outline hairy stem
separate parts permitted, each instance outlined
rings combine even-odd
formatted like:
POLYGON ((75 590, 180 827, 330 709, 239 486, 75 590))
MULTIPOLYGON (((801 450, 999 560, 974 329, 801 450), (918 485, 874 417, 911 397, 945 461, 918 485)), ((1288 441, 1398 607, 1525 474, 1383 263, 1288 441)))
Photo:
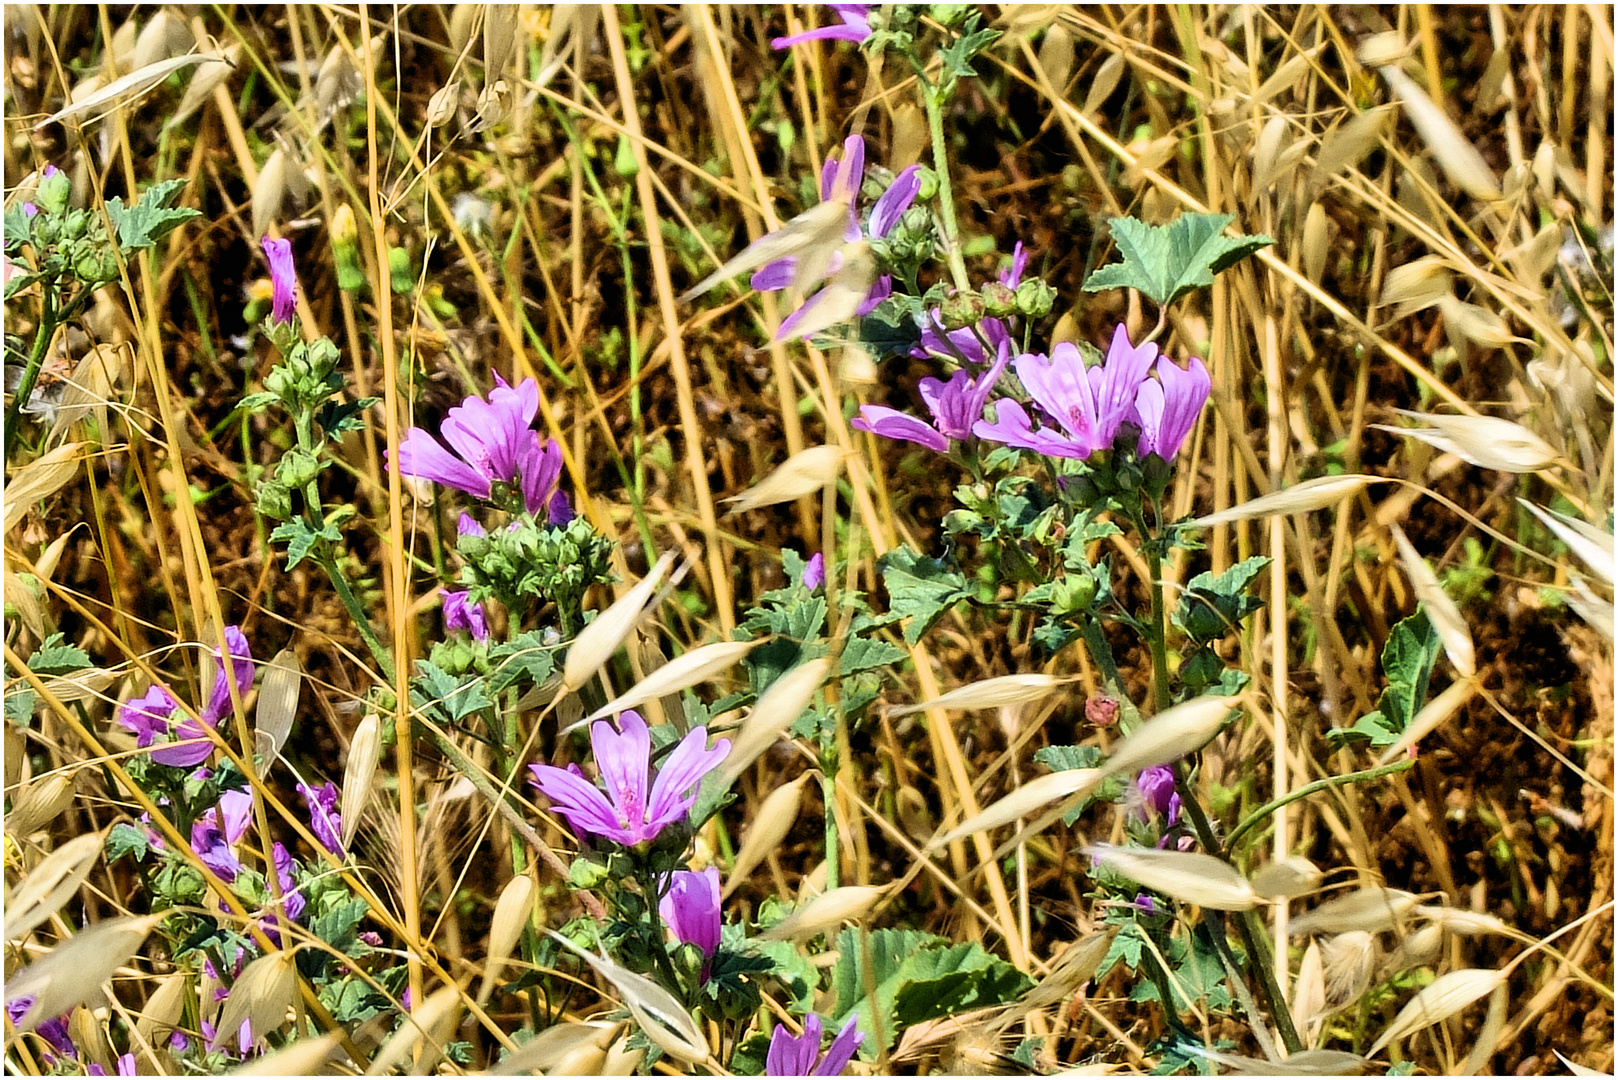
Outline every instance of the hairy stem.
POLYGON ((950 179, 948 155, 943 126, 942 108, 945 98, 943 91, 935 84, 931 83, 918 71, 923 83, 923 99, 927 114, 938 186, 937 199, 940 210, 941 240, 954 284, 958 289, 967 290, 969 284, 960 244, 960 237, 950 179))

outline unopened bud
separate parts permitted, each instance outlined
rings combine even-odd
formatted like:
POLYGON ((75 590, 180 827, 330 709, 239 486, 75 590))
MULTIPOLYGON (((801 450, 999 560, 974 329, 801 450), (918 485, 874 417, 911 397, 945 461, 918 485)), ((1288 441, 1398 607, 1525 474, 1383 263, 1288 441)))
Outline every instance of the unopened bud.
POLYGON ((1016 290, 1017 309, 1024 315, 1033 319, 1042 318, 1050 312, 1054 306, 1055 292, 1049 285, 1040 279, 1029 279, 1021 283, 1016 290))
POLYGON ((285 485, 275 480, 269 480, 260 485, 256 502, 256 506, 259 513, 274 520, 285 520, 291 516, 291 506, 290 493, 285 485))
POLYGON ((941 321, 946 330, 957 330, 976 325, 985 315, 985 302, 974 292, 959 289, 946 297, 939 309, 941 321))
POLYGON ((1017 293, 1009 287, 999 282, 992 282, 983 286, 980 292, 985 308, 986 315, 999 318, 1014 314, 1017 310, 1017 293))
POLYGON ((1105 694, 1096 694, 1085 701, 1085 719, 1094 726, 1104 728, 1113 726, 1117 720, 1119 708, 1119 701, 1105 694))
POLYGON ((301 489, 319 476, 320 464, 315 457, 302 449, 294 447, 283 456, 276 472, 275 479, 289 490, 301 489))

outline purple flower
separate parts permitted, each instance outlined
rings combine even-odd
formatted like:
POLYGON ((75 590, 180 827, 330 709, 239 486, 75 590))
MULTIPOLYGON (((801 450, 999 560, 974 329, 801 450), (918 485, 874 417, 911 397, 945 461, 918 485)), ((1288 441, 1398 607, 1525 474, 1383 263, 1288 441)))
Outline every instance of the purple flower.
POLYGON ((66 1058, 77 1059, 78 1055, 77 1048, 72 1040, 68 1024, 69 1013, 38 1023, 34 1033, 42 1039, 58 1054, 66 1058))
POLYGON ((785 1077, 820 1076, 838 1076, 843 1072, 863 1039, 863 1034, 857 1030, 857 1014, 850 1017, 821 1058, 819 1051, 823 1024, 818 1014, 810 1013, 805 1017, 803 1036, 793 1037, 784 1026, 777 1026, 773 1032, 766 1060, 766 1075, 785 1077))
MULTIPOLYGON (((215 650, 215 679, 207 706, 196 720, 186 716, 176 724, 171 718, 180 705, 167 688, 155 685, 144 695, 124 703, 117 712, 117 721, 137 736, 137 745, 143 748, 153 745, 161 735, 168 744, 152 752, 152 760, 159 764, 187 768, 200 764, 212 754, 213 746, 202 726, 216 728, 220 720, 231 708, 230 678, 222 651, 215 650)), ((225 645, 230 657, 228 669, 234 676, 238 697, 245 694, 251 686, 255 669, 249 644, 237 625, 224 630, 225 645)))
POLYGON ((784 49, 803 42, 819 40, 838 40, 859 43, 871 35, 871 29, 868 19, 870 9, 876 5, 869 3, 854 3, 850 4, 826 4, 840 19, 841 23, 818 28, 787 37, 772 39, 771 46, 776 49, 784 49))
POLYGON ((571 501, 565 492, 559 486, 551 497, 547 506, 547 521, 552 526, 567 526, 575 517, 571 501))
POLYGON ((400 474, 430 480, 483 499, 490 499, 495 483, 519 486, 527 513, 537 514, 544 509, 561 473, 562 452, 553 439, 541 444, 538 433, 530 427, 538 408, 538 384, 530 378, 513 389, 496 374, 496 385, 486 401, 476 395, 465 398, 460 406, 451 408, 440 429, 453 454, 422 428, 412 427, 399 446, 396 466, 400 474))
POLYGON ((487 641, 489 634, 482 604, 469 601, 469 590, 445 590, 443 594, 443 614, 446 631, 467 631, 478 641, 487 641))
POLYGON ((232 848, 245 834, 250 821, 253 802, 251 792, 232 790, 223 793, 217 806, 209 809, 192 826, 190 841, 193 849, 204 863, 227 884, 233 882, 242 868, 232 848))
POLYGON ((1141 795, 1143 805, 1156 813, 1166 815, 1168 824, 1172 825, 1178 820, 1182 803, 1176 790, 1174 772, 1170 766, 1153 766, 1141 771, 1136 780, 1136 785, 1141 795))
POLYGON ((802 584, 808 590, 813 591, 821 587, 825 581, 825 562, 823 554, 817 552, 806 563, 802 576, 802 584))
POLYGON ((964 440, 973 434, 975 425, 981 421, 984 406, 1010 358, 1010 345, 1007 341, 1000 346, 998 359, 989 370, 975 377, 963 369, 953 373, 947 383, 931 377, 920 380, 918 387, 924 402, 934 417, 934 423, 929 425, 917 418, 884 406, 867 405, 861 407, 861 415, 850 422, 852 427, 886 437, 914 442, 939 452, 947 452, 951 440, 964 440))
POLYGON ((286 323, 292 319, 295 308, 295 296, 296 276, 290 241, 283 239, 272 239, 268 236, 261 238, 261 245, 270 267, 273 297, 271 320, 277 323, 286 323))
MULTIPOLYGON (((921 187, 919 166, 911 166, 899 173, 873 207, 866 228, 862 230, 856 205, 864 173, 865 145, 863 136, 855 134, 845 140, 843 157, 839 160, 827 159, 822 169, 821 186, 822 203, 837 200, 848 204, 848 219, 844 234, 844 243, 857 242, 867 235, 874 240, 886 237, 914 201, 921 187)), ((767 263, 753 274, 749 284, 757 291, 779 291, 793 285, 797 271, 797 258, 789 257, 767 263)), ((858 315, 866 315, 892 293, 891 275, 883 275, 872 285, 869 293, 857 310, 858 315)), ((823 296, 819 292, 783 321, 775 336, 777 342, 791 337, 795 328, 823 296)), ((841 251, 833 253, 825 268, 826 276, 834 274, 844 265, 841 251)))
MULTIPOLYGON (((969 327, 951 331, 944 330, 939 312, 935 309, 929 313, 928 323, 923 327, 918 346, 910 354, 921 360, 937 355, 980 365, 989 362, 989 352, 997 354, 1003 345, 1015 346, 1010 325, 1003 319, 995 317, 983 318, 975 331, 969 327), (989 351, 985 351, 984 340, 988 341, 989 351)), ((1019 240, 1015 245, 1010 266, 998 275, 999 282, 1015 291, 1027 266, 1027 254, 1019 240)))
POLYGON ((730 740, 719 740, 712 749, 706 749, 706 727, 696 726, 670 753, 653 782, 649 779, 651 746, 648 728, 638 713, 628 709, 619 716, 620 733, 604 720, 592 725, 592 747, 606 795, 575 771, 542 764, 532 764, 533 782, 579 834, 608 838, 629 848, 653 839, 667 826, 684 819, 696 799, 696 788, 703 777, 719 765, 730 749, 730 740))
POLYGON ((275 841, 272 846, 272 858, 283 899, 283 906, 288 919, 293 922, 297 922, 305 910, 306 902, 299 891, 292 888, 294 881, 293 874, 297 864, 288 850, 280 841, 275 841))
MULTIPOLYGON (((132 1052, 118 1056, 116 1063, 116 1075, 120 1076, 133 1077, 139 1075, 135 1056, 132 1052)), ((92 1076, 105 1076, 109 1075, 101 1065, 93 1063, 88 1066, 87 1075, 92 1076)))
POLYGON ((342 825, 337 806, 340 793, 336 785, 328 781, 317 791, 301 781, 297 785, 297 789, 307 802, 310 814, 310 827, 316 838, 327 850, 340 859, 345 857, 345 852, 341 839, 342 825))
POLYGON ((463 511, 459 517, 457 527, 459 536, 465 536, 486 537, 487 533, 478 521, 463 511))
POLYGON ((1120 323, 1103 364, 1087 369, 1077 346, 1067 342, 1057 344, 1049 359, 1040 354, 1022 354, 1014 362, 1016 374, 1036 403, 1057 426, 1034 427, 1025 409, 1007 398, 997 402, 997 422, 977 421, 973 430, 979 437, 1042 453, 1047 456, 1086 459, 1095 451, 1110 449, 1122 423, 1135 416, 1135 400, 1159 351, 1153 343, 1134 348, 1120 323))
POLYGON ((1138 452, 1142 458, 1150 452, 1165 461, 1173 461, 1208 399, 1211 387, 1211 378, 1201 360, 1192 358, 1188 369, 1182 369, 1165 356, 1156 362, 1157 380, 1145 380, 1136 396, 1134 420, 1141 431, 1138 452))
POLYGON ((712 958, 719 945, 721 924, 719 871, 715 866, 700 872, 684 870, 674 872, 670 889, 659 903, 659 913, 680 942, 697 946, 708 960, 712 958))

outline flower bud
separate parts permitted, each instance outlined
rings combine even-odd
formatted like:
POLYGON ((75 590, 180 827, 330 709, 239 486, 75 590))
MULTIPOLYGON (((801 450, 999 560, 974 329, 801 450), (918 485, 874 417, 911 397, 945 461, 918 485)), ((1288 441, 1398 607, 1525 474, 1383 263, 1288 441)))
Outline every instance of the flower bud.
POLYGON ((707 958, 700 947, 690 943, 682 943, 675 951, 673 957, 674 966, 684 983, 694 986, 701 978, 702 972, 707 962, 707 958))
POLYGON ((1017 310, 1017 293, 1006 285, 999 282, 991 282, 984 285, 980 292, 985 306, 986 314, 992 317, 1001 318, 1014 314, 1017 310))
POLYGON ((985 311, 984 302, 977 294, 967 290, 957 290, 945 298, 939 310, 942 323, 946 330, 956 330, 976 325, 983 318, 985 311))
POLYGON ((65 239, 76 240, 83 238, 86 234, 90 220, 87 212, 81 209, 75 209, 66 215, 62 228, 62 233, 65 239))
POLYGON ((276 520, 285 520, 291 516, 291 506, 290 493, 285 485, 275 480, 268 480, 259 486, 256 504, 258 512, 266 517, 276 520))
POLYGON ((321 469, 320 464, 315 457, 300 448, 294 447, 286 452, 278 465, 275 478, 289 490, 300 489, 312 482, 317 478, 321 469))
POLYGON ((48 214, 59 215, 66 211, 72 185, 70 177, 63 171, 52 166, 48 166, 39 182, 36 195, 33 201, 48 214))
POLYGON ((609 868, 600 862, 584 857, 578 857, 569 866, 569 885, 574 888, 588 890, 598 888, 609 877, 609 868))
POLYGON ((1065 613, 1089 610, 1094 602, 1097 592, 1096 580, 1088 574, 1076 574, 1068 577, 1053 590, 1053 598, 1057 612, 1065 613))
POLYGON ((400 247, 390 247, 388 253, 388 263, 391 289, 398 294, 409 294, 415 286, 415 276, 412 271, 409 251, 400 247))
POLYGON ((1042 318, 1051 311, 1054 305, 1055 293, 1049 285, 1040 279, 1029 279, 1021 283, 1016 290, 1017 307, 1021 314, 1032 319, 1042 318))

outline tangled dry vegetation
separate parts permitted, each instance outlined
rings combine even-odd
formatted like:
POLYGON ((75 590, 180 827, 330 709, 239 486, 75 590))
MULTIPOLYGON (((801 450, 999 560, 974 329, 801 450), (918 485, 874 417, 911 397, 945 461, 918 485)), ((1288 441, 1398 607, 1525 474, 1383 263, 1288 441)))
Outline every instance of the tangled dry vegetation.
MULTIPOLYGON (((542 430, 559 441, 578 511, 618 545, 613 564, 627 584, 670 547, 696 551, 689 575, 630 650, 621 686, 699 644, 727 639, 764 592, 784 586, 783 549, 848 560, 836 584, 886 602, 877 557, 901 544, 938 555, 955 479, 918 448, 850 430, 858 402, 908 406, 922 363, 764 343, 784 312, 772 295, 737 289, 682 307, 676 293, 810 204, 821 160, 852 130, 894 171, 925 157, 929 136, 909 71, 832 42, 773 53, 770 38, 831 17, 806 7, 126 7, 6 7, 6 175, 14 180, 54 162, 70 175, 78 206, 177 177, 198 217, 130 265, 54 342, 20 421, 39 452, 70 444, 69 466, 44 475, 8 442, 5 575, 7 695, 42 689, 25 662, 58 630, 94 663, 6 717, 6 888, 24 890, 65 843, 141 816, 116 767, 137 752, 112 712, 160 668, 193 683, 205 627, 241 623, 264 658, 285 648, 303 677, 286 760, 308 779, 341 778, 376 672, 331 586, 307 563, 288 571, 272 551, 250 487, 282 432, 236 409, 274 362, 243 310, 267 289, 258 237, 286 236, 298 254, 301 322, 336 341, 354 392, 384 399, 342 443, 329 501, 353 506, 341 571, 400 660, 423 656, 438 627, 431 589, 454 550, 449 494, 392 485, 383 460, 405 430, 504 377, 538 379, 542 430), (799 451, 826 443, 847 452, 840 484, 796 501, 726 514, 724 504, 799 451), (342 213, 355 216, 366 292, 341 286, 330 233, 342 213), (225 62, 174 63, 196 49, 225 62)), ((1384 646, 1421 594, 1398 538, 1432 566, 1461 615, 1476 675, 1440 659, 1432 678, 1439 713, 1407 770, 1352 784, 1322 784, 1272 815, 1246 848, 1250 866, 1301 855, 1329 871, 1323 890, 1266 913, 1295 1017, 1334 1047, 1364 1052, 1418 988, 1449 971, 1507 972, 1463 1010, 1399 1042, 1416 1072, 1524 1074, 1612 1068, 1613 708, 1611 588, 1528 503, 1589 522, 1612 562, 1612 25, 1596 7, 1052 7, 984 9, 1002 32, 947 116, 967 265, 983 281, 1020 239, 1059 298, 1040 339, 1099 341, 1144 317, 1132 293, 1083 294, 1088 273, 1115 258, 1105 219, 1219 212, 1276 243, 1172 310, 1164 351, 1206 358, 1214 391, 1170 490, 1177 515, 1207 515, 1320 476, 1388 477, 1323 510, 1218 524, 1163 574, 1173 584, 1267 554, 1262 608, 1219 648, 1252 679, 1243 717, 1203 752, 1198 784, 1226 828, 1278 796, 1373 765, 1375 752, 1325 739, 1379 707, 1384 646), (1312 938, 1288 922, 1353 886, 1408 890, 1422 906, 1392 929, 1312 938), (1537 460, 1465 426, 1414 439, 1399 411, 1512 419, 1550 450, 1537 460)), ((926 842, 1041 772, 1039 748, 1116 739, 1084 722, 1097 672, 1073 649, 1051 664, 1023 622, 958 608, 883 674, 883 702, 902 706, 990 676, 1041 671, 1075 680, 1026 712, 879 714, 849 733, 836 790, 843 884, 890 887, 859 920, 975 942, 1058 991, 1042 1002, 919 1024, 864 1068, 903 1072, 1148 1071, 1163 1061, 1164 1016, 1125 966, 1062 986, 1059 958, 1102 926, 1081 847, 1121 835, 1124 810, 1050 828, 998 861, 984 838, 925 853, 926 842)), ((443 757, 385 752, 354 850, 386 947, 413 956, 409 985, 479 1009, 432 1040, 462 1042, 458 1063, 406 1045, 403 1068, 486 1069, 532 1013, 539 992, 479 994, 513 834, 443 757)), ((163 1067, 175 969, 156 935, 81 1001, 70 1026, 80 1046, 137 1053, 143 1073, 163 1067)), ((6 932, 8 976, 93 923, 150 910, 145 876, 127 860, 94 860, 27 933, 6 932)), ((726 900, 737 920, 825 880, 821 786, 808 785, 797 823, 726 900)), ((726 870, 767 797, 803 773, 805 757, 786 744, 759 759, 696 848, 726 870)), ((1224 1013, 1185 1018, 1208 1045, 1258 1057, 1252 1033, 1224 1013)), ((565 882, 541 868, 533 896, 541 930, 579 913, 565 882)), ((580 968, 582 983, 542 1008, 587 1018, 613 995, 580 968)), ((1131 697, 1145 701, 1151 658, 1120 635, 1114 642, 1131 697)), ((1123 594, 1142 589, 1141 555, 1119 540, 1110 551, 1123 594)), ((294 773, 278 767, 253 781, 297 816, 294 773)), ((46 1070, 32 1036, 8 1042, 8 1069, 46 1070)), ((377 1055, 381 1022, 348 1031, 355 1062, 377 1055)), ((7 335, 29 336, 28 314, 8 301, 7 335)))

